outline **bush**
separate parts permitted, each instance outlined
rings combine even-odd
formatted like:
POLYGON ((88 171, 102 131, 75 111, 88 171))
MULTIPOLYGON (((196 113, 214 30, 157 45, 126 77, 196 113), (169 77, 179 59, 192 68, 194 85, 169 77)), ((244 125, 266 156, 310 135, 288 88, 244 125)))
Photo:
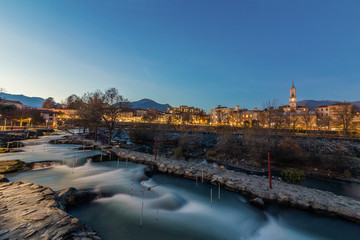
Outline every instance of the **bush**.
POLYGON ((179 160, 180 159, 182 158, 182 150, 179 146, 178 148, 173 149, 174 155, 175 158, 179 160))
POLYGON ((279 143, 274 150, 272 154, 274 160, 278 163, 285 166, 288 164, 297 165, 297 166, 301 165, 305 165, 305 163, 304 163, 307 159, 307 155, 306 153, 301 147, 296 140, 287 137, 280 141, 279 143))
POLYGON ((209 158, 217 156, 216 155, 216 151, 214 150, 208 150, 205 155, 207 156, 205 157, 209 157, 209 158))
POLYGON ((281 172, 281 176, 284 181, 289 183, 296 184, 297 184, 305 180, 305 175, 304 171, 293 168, 287 168, 281 172))

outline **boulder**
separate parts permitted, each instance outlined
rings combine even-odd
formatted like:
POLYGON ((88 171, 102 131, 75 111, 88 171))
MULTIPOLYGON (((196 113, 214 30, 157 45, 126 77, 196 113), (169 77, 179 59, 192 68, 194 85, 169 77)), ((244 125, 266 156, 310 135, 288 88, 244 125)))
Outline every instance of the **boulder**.
POLYGON ((58 198, 58 202, 62 205, 64 209, 68 209, 77 205, 89 202, 97 198, 98 194, 93 191, 88 189, 82 190, 77 190, 76 188, 70 187, 65 189, 64 189, 57 192, 58 198))
POLYGON ((261 209, 264 209, 265 205, 265 204, 262 198, 258 197, 255 198, 251 200, 250 199, 250 204, 251 204, 261 209))
POLYGON ((5 176, 0 174, 0 182, 9 182, 9 181, 5 176))

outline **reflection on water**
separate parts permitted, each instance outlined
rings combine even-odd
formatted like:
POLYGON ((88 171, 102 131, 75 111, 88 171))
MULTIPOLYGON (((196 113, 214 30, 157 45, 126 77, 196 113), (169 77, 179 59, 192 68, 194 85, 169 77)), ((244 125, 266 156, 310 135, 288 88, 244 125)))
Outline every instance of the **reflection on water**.
MULTIPOLYGON (((283 208, 273 205, 263 211, 251 206, 245 198, 238 194, 222 190, 218 200, 218 187, 199 183, 197 188, 194 181, 160 174, 155 175, 150 179, 143 174, 144 165, 121 162, 117 168, 117 161, 111 162, 93 163, 86 160, 88 156, 99 153, 95 151, 84 152, 76 150, 72 144, 69 150, 67 145, 60 145, 60 155, 58 145, 52 146, 43 142, 37 148, 45 147, 46 151, 32 151, 31 146, 25 147, 25 152, 17 154, 13 159, 31 161, 55 159, 62 162, 62 153, 67 156, 66 164, 52 168, 10 175, 10 180, 19 180, 37 183, 57 190, 71 186, 78 188, 92 188, 99 191, 108 193, 110 197, 99 199, 74 209, 70 213, 82 221, 94 227, 104 239, 230 239, 248 239, 252 240, 269 239, 355 239, 360 233, 358 225, 345 221, 322 217, 297 210, 283 208), (210 205, 210 188, 213 193, 213 206, 210 205), (73 168, 72 163, 78 154, 78 164, 73 168), (141 207, 143 203, 142 227, 140 229, 141 207)), ((50 137, 45 137, 42 141, 47 141, 50 137)))

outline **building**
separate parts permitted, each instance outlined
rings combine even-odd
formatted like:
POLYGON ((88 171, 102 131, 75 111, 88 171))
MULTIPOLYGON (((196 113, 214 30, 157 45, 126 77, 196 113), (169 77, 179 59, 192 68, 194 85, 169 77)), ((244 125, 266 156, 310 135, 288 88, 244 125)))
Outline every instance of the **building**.
POLYGON ((258 120, 260 115, 261 111, 256 108, 252 109, 254 110, 243 109, 239 109, 239 106, 236 106, 235 111, 234 109, 232 120, 233 118, 233 122, 230 123, 230 125, 246 127, 253 126, 258 126, 259 122, 258 120))
POLYGON ((184 123, 199 124, 204 124, 207 122, 206 119, 206 114, 203 109, 193 107, 189 107, 185 105, 183 105, 179 107, 172 107, 167 109, 167 113, 170 114, 171 120, 171 122, 180 124, 184 123))
POLYGON ((18 109, 24 109, 28 108, 19 101, 13 101, 0 98, 0 103, 1 105, 10 106, 14 106, 18 109))
POLYGON ((48 109, 41 108, 37 109, 39 110, 41 116, 46 123, 46 127, 47 126, 57 127, 58 125, 58 117, 59 113, 53 111, 48 109))
POLYGON ((234 116, 234 108, 230 108, 219 105, 218 106, 218 107, 210 110, 210 124, 213 125, 228 125, 232 122, 234 122, 233 118, 234 116))
POLYGON ((292 87, 290 88, 289 105, 287 105, 279 106, 279 108, 283 110, 286 113, 292 113, 301 114, 308 113, 310 110, 310 108, 305 106, 297 106, 296 89, 293 82, 292 84, 292 87))
POLYGON ((290 108, 295 108, 297 107, 296 100, 296 89, 294 85, 294 83, 292 83, 292 86, 290 90, 289 104, 290 108))

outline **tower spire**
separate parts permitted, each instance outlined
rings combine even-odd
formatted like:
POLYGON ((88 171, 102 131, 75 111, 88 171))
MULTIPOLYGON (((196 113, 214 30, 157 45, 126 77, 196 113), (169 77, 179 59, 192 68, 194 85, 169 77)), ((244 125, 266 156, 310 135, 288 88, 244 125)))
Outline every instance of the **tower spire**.
POLYGON ((292 88, 296 87, 294 85, 294 81, 292 81, 292 88))

